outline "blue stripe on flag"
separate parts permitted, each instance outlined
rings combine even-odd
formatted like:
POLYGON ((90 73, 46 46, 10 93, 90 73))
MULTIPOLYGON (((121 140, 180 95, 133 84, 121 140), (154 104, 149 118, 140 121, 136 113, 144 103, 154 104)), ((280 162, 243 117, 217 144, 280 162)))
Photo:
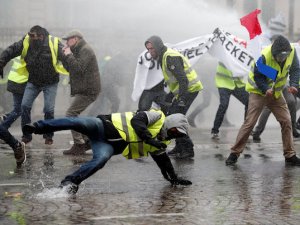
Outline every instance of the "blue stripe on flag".
POLYGON ((278 71, 271 67, 264 64, 261 56, 257 61, 256 64, 258 71, 265 76, 271 79, 275 82, 278 74, 278 71))

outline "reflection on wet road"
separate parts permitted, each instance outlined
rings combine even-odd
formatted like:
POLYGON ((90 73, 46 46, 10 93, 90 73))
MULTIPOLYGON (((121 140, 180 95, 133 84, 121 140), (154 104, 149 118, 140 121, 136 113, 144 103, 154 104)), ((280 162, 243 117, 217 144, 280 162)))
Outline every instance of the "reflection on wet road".
MULTIPOLYGON (((235 138, 236 129, 228 130, 220 140, 214 142, 210 140, 208 131, 202 131, 194 129, 191 136, 195 142, 195 158, 191 160, 172 160, 175 169, 180 176, 192 180, 194 185, 187 187, 172 187, 168 182, 164 180, 158 168, 150 158, 135 161, 116 156, 111 159, 104 168, 87 180, 80 186, 78 194, 70 198, 57 187, 63 177, 79 167, 81 163, 90 159, 91 153, 83 157, 62 156, 62 150, 69 147, 67 134, 59 134, 55 136, 55 143, 53 147, 44 148, 43 144, 39 142, 39 137, 35 136, 36 140, 28 150, 28 156, 26 165, 16 170, 13 154, 9 149, 3 149, 0 153, 0 224, 128 224, 239 224, 299 224, 300 214, 300 168, 286 167, 283 158, 279 130, 266 131, 262 143, 254 143, 250 141, 247 148, 235 167, 225 167, 225 160, 229 153, 230 146, 235 138)), ((299 142, 296 141, 296 152, 300 155, 299 142)))

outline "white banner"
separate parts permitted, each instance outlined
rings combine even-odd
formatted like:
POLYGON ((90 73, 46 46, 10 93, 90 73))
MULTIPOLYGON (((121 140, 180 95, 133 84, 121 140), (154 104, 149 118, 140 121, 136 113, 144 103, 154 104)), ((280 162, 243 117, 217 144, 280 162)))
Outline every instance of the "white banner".
MULTIPOLYGON (((248 51, 246 50, 247 42, 239 39, 232 35, 217 28, 212 34, 194 38, 175 44, 165 44, 170 48, 178 50, 182 54, 188 59, 193 66, 204 54, 209 53, 223 63, 228 69, 232 71, 234 77, 243 77, 247 76, 250 69, 251 63, 254 59, 248 51)), ((136 69, 132 98, 135 102, 139 99, 143 91, 150 89, 163 80, 162 70, 156 61, 152 59, 149 53, 145 50, 139 57, 136 69)))

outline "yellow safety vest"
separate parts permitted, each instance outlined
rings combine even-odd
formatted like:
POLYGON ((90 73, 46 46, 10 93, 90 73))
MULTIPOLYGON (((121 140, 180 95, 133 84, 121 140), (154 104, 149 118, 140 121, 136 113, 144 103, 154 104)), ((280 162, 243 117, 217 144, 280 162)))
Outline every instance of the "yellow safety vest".
MULTIPOLYGON (((21 54, 22 55, 15 58, 14 59, 12 67, 8 76, 8 80, 10 80, 20 84, 23 83, 27 82, 29 73, 26 67, 26 63, 24 59, 27 54, 27 53, 29 46, 29 35, 26 35, 23 41, 23 49, 21 54)), ((58 50, 58 44, 59 38, 49 35, 48 37, 49 41, 49 45, 51 52, 52 57, 52 61, 55 71, 60 74, 69 75, 69 74, 60 61, 57 60, 58 50)))
POLYGON ((168 56, 178 56, 182 58, 183 60, 184 66, 184 70, 186 74, 189 83, 188 84, 188 92, 192 93, 193 92, 199 91, 203 89, 203 87, 202 83, 198 80, 196 71, 192 69, 188 59, 181 54, 179 52, 169 48, 166 49, 168 50, 164 53, 162 61, 162 70, 165 82, 166 82, 171 92, 177 97, 178 97, 179 89, 179 84, 177 80, 171 71, 167 68, 167 64, 166 61, 168 56))
POLYGON ((226 68, 226 66, 222 63, 220 61, 217 67, 217 70, 215 78, 215 83, 217 88, 224 88, 228 89, 233 90, 237 87, 240 88, 245 87, 245 84, 242 78, 232 76, 232 72, 226 68))
MULTIPOLYGON (((123 140, 129 143, 122 153, 122 155, 128 159, 134 159, 139 158, 144 156, 148 156, 148 152, 154 152, 160 150, 155 147, 147 144, 141 140, 135 132, 131 124, 131 120, 134 116, 134 112, 127 112, 123 113, 115 113, 111 114, 112 122, 115 127, 118 131, 123 140)), ((164 123, 165 117, 164 113, 159 110, 161 114, 161 118, 153 124, 148 127, 148 129, 154 139, 158 135, 164 123)), ((166 144, 170 144, 170 141, 162 141, 166 144)))
MULTIPOLYGON (((293 46, 292 45, 292 50, 290 54, 287 58, 284 65, 282 71, 280 65, 277 63, 272 55, 271 50, 271 46, 269 46, 262 50, 262 55, 265 57, 266 61, 266 65, 271 67, 277 70, 279 72, 278 73, 274 86, 273 85, 274 96, 277 100, 282 94, 282 91, 287 81, 287 78, 289 74, 289 70, 292 64, 294 56, 294 52, 295 50, 293 46)), ((254 64, 253 62, 252 68, 249 73, 248 80, 246 84, 246 90, 249 92, 255 93, 264 96, 264 95, 261 90, 257 87, 255 82, 254 79, 254 74, 253 72, 254 64)), ((267 78, 268 85, 271 89, 274 82, 271 79, 267 78)))

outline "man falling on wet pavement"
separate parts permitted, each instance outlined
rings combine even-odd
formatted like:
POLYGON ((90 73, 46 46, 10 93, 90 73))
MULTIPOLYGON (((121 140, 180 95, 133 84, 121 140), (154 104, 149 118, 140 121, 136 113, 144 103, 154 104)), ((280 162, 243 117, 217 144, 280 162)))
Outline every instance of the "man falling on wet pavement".
POLYGON ((172 138, 177 138, 186 136, 188 131, 188 123, 186 118, 183 114, 177 113, 166 117, 162 111, 158 110, 152 110, 148 111, 116 113, 108 115, 100 115, 96 117, 67 117, 58 119, 46 120, 41 120, 34 123, 25 125, 22 129, 30 133, 41 134, 63 130, 68 130, 72 129, 85 135, 89 138, 92 147, 93 155, 93 159, 81 166, 78 170, 64 178, 61 183, 60 187, 66 186, 68 193, 73 194, 77 192, 79 184, 103 167, 110 158, 114 155, 121 154, 128 159, 136 159, 150 154, 160 169, 163 176, 167 180, 173 185, 189 185, 193 182, 178 178, 175 172, 169 157, 166 153, 166 148, 172 138))

